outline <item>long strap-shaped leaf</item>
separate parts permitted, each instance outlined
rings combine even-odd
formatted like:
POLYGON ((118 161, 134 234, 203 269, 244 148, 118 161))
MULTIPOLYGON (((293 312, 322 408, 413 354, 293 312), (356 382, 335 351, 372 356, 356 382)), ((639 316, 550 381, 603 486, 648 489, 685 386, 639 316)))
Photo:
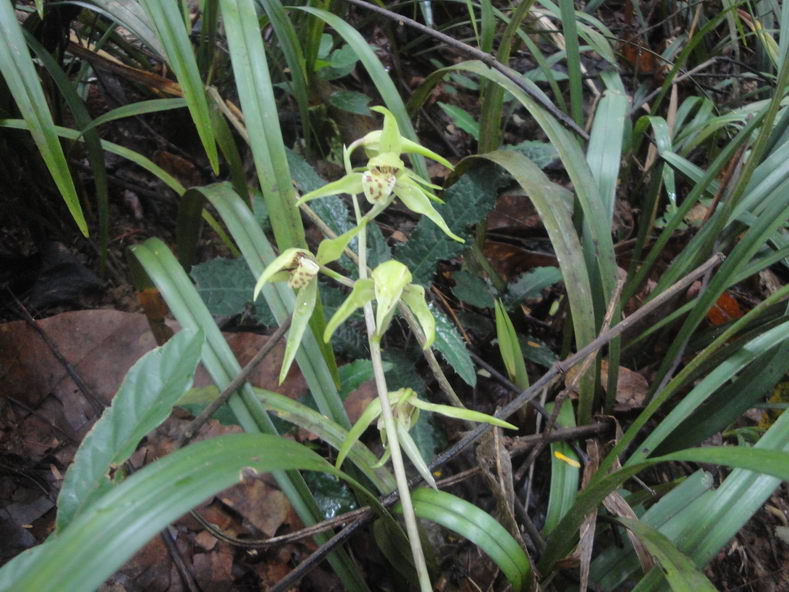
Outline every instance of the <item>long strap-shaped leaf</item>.
POLYGON ((656 458, 621 469, 592 484, 579 494, 573 507, 559 523, 549 538, 538 567, 541 573, 550 573, 559 559, 570 550, 579 528, 585 516, 600 504, 609 493, 617 488, 626 480, 648 467, 662 462, 677 461, 717 464, 744 469, 773 476, 785 480, 789 480, 789 451, 736 447, 708 447, 686 450, 656 458))
MULTIPOLYGON (((96 502, 27 563, 24 570, 0 570, 0 588, 27 591, 54 589, 78 592, 95 589, 162 528, 209 497, 241 480, 248 473, 274 472, 281 475, 286 471, 307 470, 327 472, 344 479, 358 491, 364 492, 360 485, 304 446, 276 436, 260 434, 234 434, 196 443, 173 453, 142 469, 96 502), (14 571, 18 577, 13 581, 5 580, 5 575, 14 571)), ((366 496, 371 503, 376 499, 366 496)))
MULTIPOLYGON (((320 18, 341 35, 357 56, 369 75, 386 106, 394 115, 401 133, 410 140, 417 141, 417 137, 401 97, 389 75, 378 57, 358 30, 335 14, 309 6, 302 6, 297 8, 320 18)), ((424 178, 429 178, 424 159, 416 154, 412 156, 413 169, 424 178)))
POLYGON ((150 22, 164 48, 167 61, 178 79, 194 123, 213 170, 218 173, 219 164, 207 99, 195 56, 178 3, 155 0, 139 0, 150 17, 150 22))
POLYGON ((428 488, 418 488, 411 493, 414 509, 418 517, 428 519, 454 531, 479 546, 500 568, 512 585, 514 591, 521 590, 525 584, 528 588, 532 570, 530 560, 514 538, 498 521, 476 506, 460 498, 449 493, 428 488))
MULTIPOLYGON (((505 168, 518 182, 527 194, 537 210, 549 236, 552 245, 556 252, 569 300, 577 346, 579 349, 595 338, 595 319, 592 301, 592 291, 587 263, 573 223, 570 208, 566 206, 558 187, 527 157, 514 151, 502 151, 488 153, 479 157, 489 160, 505 168)), ((587 373, 586 377, 582 378, 579 390, 579 417, 591 417, 594 394, 594 386, 591 373, 587 373)))
POLYGON ((20 27, 17 21, 13 2, 1 2, 0 7, 0 70, 37 146, 39 151, 57 186, 77 226, 84 235, 88 237, 88 229, 70 172, 61 146, 54 128, 54 123, 20 27))
POLYGON ((234 76, 248 132, 255 165, 279 250, 294 247, 305 248, 306 244, 300 215, 292 200, 293 188, 278 116, 278 110, 274 95, 265 52, 253 0, 220 0, 234 76))
MULTIPOLYGON (((214 381, 221 390, 240 372, 240 366, 206 307, 186 274, 167 246, 161 240, 153 238, 133 248, 133 252, 163 296, 174 316, 184 328, 202 329, 206 336, 202 361, 214 381)), ((237 395, 230 397, 229 404, 244 431, 255 433, 263 431, 273 435, 277 432, 271 420, 255 395, 250 385, 246 382, 237 395)), ((312 524, 319 518, 317 507, 301 475, 279 471, 272 474, 304 523, 312 524)), ((331 555, 329 560, 348 588, 361 591, 366 588, 344 551, 331 555)), ((320 542, 326 538, 319 534, 315 539, 320 542)))
POLYGON ((618 518, 618 521, 638 536, 641 541, 655 558, 662 568, 666 578, 674 592, 713 592, 717 590, 703 573, 695 565, 691 559, 678 550, 671 540, 654 528, 636 519, 618 518))
MULTIPOLYGON (((500 85, 514 96, 531 114, 546 134, 558 152, 565 169, 573 184, 573 188, 584 214, 584 220, 589 226, 593 247, 584 253, 589 270, 599 268, 599 278, 602 283, 601 287, 607 301, 611 296, 616 279, 616 266, 610 227, 597 186, 578 142, 560 123, 533 99, 500 73, 489 68, 479 61, 468 61, 438 70, 430 74, 409 99, 408 107, 411 112, 426 100, 430 92, 443 77, 454 71, 467 71, 478 75, 500 85)), ((602 310, 597 313, 602 317, 602 310)))

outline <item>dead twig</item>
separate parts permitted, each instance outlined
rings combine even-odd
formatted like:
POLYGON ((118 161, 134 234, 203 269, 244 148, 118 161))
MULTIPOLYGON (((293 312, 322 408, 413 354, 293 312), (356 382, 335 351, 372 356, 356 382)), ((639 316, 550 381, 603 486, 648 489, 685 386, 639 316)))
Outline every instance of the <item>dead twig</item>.
POLYGON ((205 408, 187 427, 178 442, 179 448, 189 442, 199 430, 213 415, 237 390, 246 380, 249 375, 270 352, 282 338, 291 325, 292 314, 285 319, 275 332, 267 340, 254 356, 212 403, 205 408))

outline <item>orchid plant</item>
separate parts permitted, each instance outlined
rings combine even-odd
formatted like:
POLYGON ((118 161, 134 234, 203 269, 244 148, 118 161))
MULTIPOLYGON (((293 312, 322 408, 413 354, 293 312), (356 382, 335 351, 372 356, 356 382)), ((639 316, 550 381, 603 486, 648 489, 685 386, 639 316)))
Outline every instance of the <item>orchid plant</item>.
POLYGON ((383 262, 368 274, 365 226, 398 198, 411 211, 427 217, 452 239, 463 242, 462 238, 453 233, 431 202, 444 203, 432 191, 440 188, 406 167, 401 154, 420 154, 452 169, 447 160, 425 147, 402 136, 393 113, 382 107, 372 107, 384 117, 383 128, 369 133, 343 150, 345 176, 303 196, 297 201, 298 206, 314 199, 343 193, 351 196, 357 225, 342 235, 321 241, 315 255, 304 249, 288 248, 266 268, 258 280, 253 294, 256 300, 265 282, 286 281, 297 293, 296 301, 279 380, 283 381, 293 361, 316 304, 319 272, 351 288, 349 295, 327 323, 323 337, 327 343, 335 330, 360 307, 364 313, 378 398, 372 401, 348 434, 339 451, 337 462, 338 468, 353 445, 376 418, 385 448, 381 465, 391 457, 414 561, 422 591, 429 592, 431 586, 419 537, 401 452, 402 448, 426 482, 435 489, 435 482, 409 433, 421 409, 469 421, 482 421, 513 429, 513 425, 482 413, 421 401, 410 388, 388 393, 382 362, 380 343, 399 305, 407 307, 417 320, 425 336, 424 347, 429 348, 435 339, 435 320, 427 305, 424 288, 412 283, 412 274, 405 264, 395 260, 383 262), (358 237, 358 277, 355 281, 338 273, 326 266, 337 260, 355 237, 358 237), (363 148, 368 158, 366 166, 359 169, 351 167, 351 155, 359 148, 363 148), (363 215, 358 197, 362 193, 371 207, 363 215))

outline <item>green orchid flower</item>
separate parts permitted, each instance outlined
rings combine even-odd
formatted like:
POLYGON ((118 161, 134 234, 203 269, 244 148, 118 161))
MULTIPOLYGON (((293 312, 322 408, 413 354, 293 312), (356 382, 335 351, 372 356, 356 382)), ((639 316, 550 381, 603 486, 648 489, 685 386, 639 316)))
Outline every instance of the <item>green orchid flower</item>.
POLYGON ((324 332, 324 341, 328 343, 335 330, 358 309, 375 300, 377 305, 376 312, 376 332, 373 338, 379 340, 389 326, 399 301, 404 303, 415 315, 426 338, 424 349, 431 346, 435 338, 435 320, 430 312, 425 299, 425 293, 422 287, 411 284, 412 275, 405 265, 395 260, 389 260, 376 267, 369 278, 360 279, 355 282, 351 292, 329 321, 324 332))
MULTIPOLYGON (((416 392, 408 387, 388 394, 394 417, 399 442, 402 448, 422 477, 431 487, 436 488, 435 481, 409 432, 418 419, 420 410, 441 414, 448 417, 477 422, 482 422, 509 429, 518 429, 514 425, 489 415, 474 411, 450 406, 430 403, 419 399, 416 392)), ((353 446, 369 426, 376 420, 381 436, 382 443, 386 446, 387 442, 386 432, 383 425, 381 402, 377 397, 369 403, 365 410, 348 433, 339 450, 335 466, 339 469, 353 446)), ((388 459, 390 454, 388 448, 376 466, 382 466, 388 459)))
POLYGON ((397 197, 409 209, 430 219, 445 233, 456 241, 465 242, 462 238, 453 233, 430 201, 443 202, 428 189, 440 189, 406 167, 399 155, 406 153, 419 154, 436 161, 447 167, 453 168, 447 160, 425 147, 402 136, 393 113, 383 107, 374 107, 371 109, 384 115, 383 129, 374 131, 354 142, 344 150, 347 174, 342 178, 304 195, 298 200, 297 206, 313 199, 344 193, 355 195, 363 192, 368 202, 383 209, 397 197), (363 170, 351 170, 350 159, 352 152, 362 146, 369 157, 367 165, 363 170))
POLYGON ((289 248, 274 259, 261 275, 254 288, 253 303, 267 282, 287 281, 289 286, 296 291, 296 300, 287 339, 285 352, 279 378, 279 384, 283 382, 292 364, 315 307, 317 299, 318 285, 317 275, 320 270, 320 266, 313 255, 305 249, 289 248))

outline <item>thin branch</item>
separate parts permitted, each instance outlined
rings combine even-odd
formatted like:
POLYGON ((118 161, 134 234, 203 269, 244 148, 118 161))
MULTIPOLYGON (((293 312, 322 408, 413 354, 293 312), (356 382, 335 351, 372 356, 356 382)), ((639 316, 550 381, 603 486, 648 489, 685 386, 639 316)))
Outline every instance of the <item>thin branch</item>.
POLYGON ((278 328, 267 340, 255 355, 212 403, 205 408, 187 427, 178 442, 178 448, 190 441, 199 430, 213 415, 237 390, 246 380, 249 375, 270 352, 282 338, 291 325, 292 315, 289 315, 278 328))

